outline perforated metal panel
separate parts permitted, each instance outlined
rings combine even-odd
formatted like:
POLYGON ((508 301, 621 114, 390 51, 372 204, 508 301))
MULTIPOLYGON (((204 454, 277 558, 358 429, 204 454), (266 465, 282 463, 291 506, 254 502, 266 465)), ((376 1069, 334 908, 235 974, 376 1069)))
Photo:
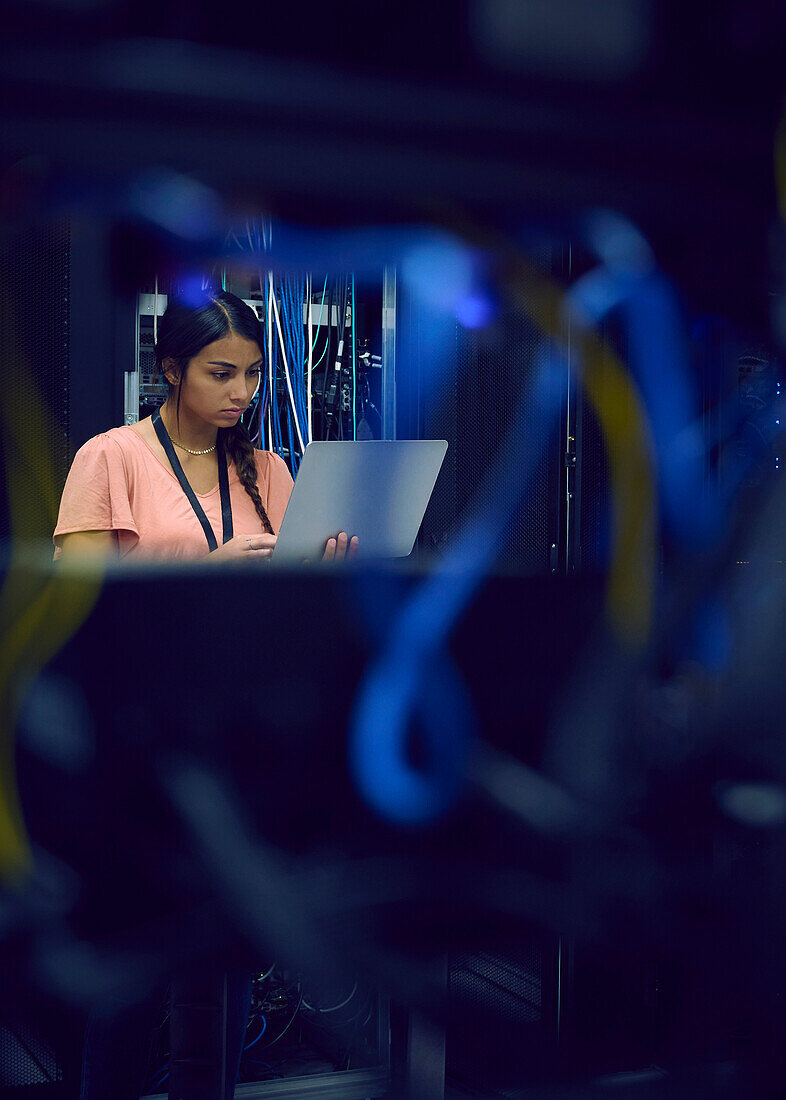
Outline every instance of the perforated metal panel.
MULTIPOLYGON (((424 520, 422 540, 425 551, 443 549, 470 511, 474 497, 496 455, 514 414, 526 419, 532 411, 529 394, 542 344, 540 336, 525 319, 508 311, 490 328, 472 331, 457 325, 454 366, 435 400, 422 412, 421 433, 424 438, 447 438, 449 446, 445 464, 424 520)), ((532 573, 548 573, 558 503, 556 486, 558 439, 545 423, 536 423, 535 435, 528 438, 527 446, 537 453, 546 452, 524 506, 514 518, 508 545, 500 549, 500 565, 532 573)))
MULTIPOLYGON (((579 500, 576 530, 578 534, 576 560, 577 567, 586 571, 602 570, 609 565, 611 551, 613 504, 610 475, 610 458, 621 459, 620 455, 610 451, 617 443, 605 436, 591 401, 580 391, 578 399, 577 432, 577 489, 579 500)), ((623 364, 629 362, 629 353, 624 333, 619 324, 608 321, 599 326, 598 333, 602 340, 614 353, 618 361, 623 364)), ((605 367, 597 363, 595 369, 601 372, 596 388, 603 392, 610 383, 603 373, 614 369, 610 364, 605 367)))
POLYGON ((58 1065, 54 1054, 34 1029, 15 1020, 12 1024, 0 1018, 0 1088, 19 1086, 38 1085, 62 1081, 62 1070, 58 1065))
POLYGON ((580 534, 578 566, 586 570, 601 569, 607 564, 610 552, 611 522, 611 503, 608 459, 605 441, 597 419, 591 407, 584 400, 579 430, 580 434, 578 473, 580 478, 579 530, 580 534))
POLYGON ((556 1049, 556 1036, 553 1018, 553 969, 550 951, 553 947, 533 937, 518 944, 506 944, 504 950, 491 949, 457 952, 449 960, 448 1021, 446 1036, 446 1057, 448 1074, 454 1079, 485 1090, 534 1082, 550 1065, 556 1049))
POLYGON ((528 945, 515 954, 502 955, 488 951, 457 954, 451 961, 449 980, 450 994, 467 1004, 472 1003, 478 1011, 489 1007, 499 1016, 514 1022, 537 1023, 542 1017, 542 954, 536 946, 528 945))

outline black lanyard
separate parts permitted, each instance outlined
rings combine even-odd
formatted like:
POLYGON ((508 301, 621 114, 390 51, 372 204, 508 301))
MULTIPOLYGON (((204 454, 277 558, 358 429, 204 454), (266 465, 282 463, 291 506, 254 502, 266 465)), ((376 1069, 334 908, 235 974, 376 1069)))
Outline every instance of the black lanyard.
MULTIPOLYGON (((152 423, 157 436, 165 452, 174 472, 202 527, 211 552, 217 549, 218 545, 213 529, 185 475, 170 438, 161 418, 158 407, 152 415, 152 423)), ((218 472, 223 531, 223 543, 227 543, 233 536, 233 525, 229 492, 227 463, 223 448, 217 439, 218 472)))

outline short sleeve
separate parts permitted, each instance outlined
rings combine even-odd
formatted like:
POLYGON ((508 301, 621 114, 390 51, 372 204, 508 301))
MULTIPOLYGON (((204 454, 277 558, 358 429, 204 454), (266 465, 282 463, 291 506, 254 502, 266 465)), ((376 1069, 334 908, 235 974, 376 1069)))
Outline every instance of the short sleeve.
POLYGON ((104 434, 89 439, 76 454, 64 487, 57 523, 53 538, 70 533, 90 531, 127 531, 138 537, 138 531, 132 513, 128 473, 122 452, 116 442, 104 434))

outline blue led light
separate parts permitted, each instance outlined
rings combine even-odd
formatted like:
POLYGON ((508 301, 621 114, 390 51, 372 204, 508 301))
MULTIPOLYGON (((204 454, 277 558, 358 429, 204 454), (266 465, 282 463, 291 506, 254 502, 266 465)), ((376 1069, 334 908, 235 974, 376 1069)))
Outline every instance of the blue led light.
POLYGON ((464 296, 456 303, 454 311, 457 319, 462 326, 469 329, 475 329, 484 327, 490 323, 494 315, 494 305, 488 297, 477 293, 472 293, 464 296))
POLYGON ((205 306, 209 300, 209 296, 202 288, 202 278, 201 274, 190 273, 181 277, 179 288, 179 296, 190 306, 195 309, 205 306))

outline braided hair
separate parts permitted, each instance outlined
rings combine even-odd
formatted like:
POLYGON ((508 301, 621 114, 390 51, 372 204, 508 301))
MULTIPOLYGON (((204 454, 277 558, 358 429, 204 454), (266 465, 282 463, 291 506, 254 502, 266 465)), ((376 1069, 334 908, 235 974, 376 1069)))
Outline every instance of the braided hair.
MULTIPOLYGON (((173 388, 163 371, 163 360, 172 359, 178 366, 182 382, 191 359, 210 343, 234 333, 262 346, 261 327, 254 311, 234 294, 223 291, 214 295, 203 293, 196 301, 171 298, 159 323, 155 348, 156 364, 169 393, 173 388)), ((240 482, 251 499, 266 532, 275 534, 262 502, 257 483, 257 470, 253 446, 245 426, 239 422, 232 427, 218 429, 218 444, 234 463, 240 482)), ((177 409, 179 414, 180 390, 178 386, 177 409)))
POLYGON ((271 534, 275 534, 262 502, 257 485, 257 470, 253 446, 245 426, 239 423, 229 429, 218 429, 225 450, 234 463, 238 477, 253 503, 265 530, 271 534))

